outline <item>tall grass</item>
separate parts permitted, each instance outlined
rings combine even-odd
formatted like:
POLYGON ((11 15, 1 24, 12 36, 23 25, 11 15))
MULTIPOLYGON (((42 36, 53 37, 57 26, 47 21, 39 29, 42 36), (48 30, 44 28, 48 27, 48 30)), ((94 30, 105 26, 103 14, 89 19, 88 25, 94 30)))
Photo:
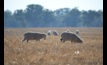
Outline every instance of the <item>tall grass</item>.
POLYGON ((11 29, 4 29, 4 65, 103 65, 103 30, 102 28, 32 28, 24 29, 19 28, 17 29, 13 29, 9 28, 11 29), (83 44, 77 43, 72 43, 69 41, 67 41, 64 43, 61 42, 60 39, 61 38, 59 34, 59 36, 48 36, 46 40, 42 40, 39 42, 38 42, 35 40, 29 41, 28 44, 25 40, 22 44, 23 36, 24 32, 30 31, 37 32, 43 32, 47 33, 48 30, 52 29, 50 30, 57 30, 61 35, 61 32, 66 31, 68 29, 73 32, 74 32, 78 29, 80 32, 79 36, 83 39, 84 43, 83 44), (9 30, 8 32, 5 30, 9 30), (79 53, 76 52, 78 51, 79 53))

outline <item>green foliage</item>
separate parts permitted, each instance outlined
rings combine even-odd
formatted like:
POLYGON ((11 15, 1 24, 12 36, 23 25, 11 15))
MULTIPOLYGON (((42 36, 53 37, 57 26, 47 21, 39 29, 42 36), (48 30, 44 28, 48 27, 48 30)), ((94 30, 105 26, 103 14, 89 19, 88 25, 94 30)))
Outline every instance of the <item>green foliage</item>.
POLYGON ((103 11, 100 10, 98 11, 91 10, 87 11, 79 11, 79 9, 75 7, 75 8, 72 9, 68 8, 64 8, 58 9, 54 11, 52 11, 48 9, 44 9, 44 7, 40 5, 36 4, 31 4, 26 6, 28 7, 24 10, 20 9, 21 10, 16 10, 12 15, 12 12, 8 10, 4 11, 4 27, 102 27, 103 25, 103 11))
POLYGON ((64 26, 77 27, 78 27, 78 23, 81 22, 80 18, 81 12, 76 8, 72 9, 69 13, 69 15, 68 13, 63 22, 63 23, 67 24, 64 26))

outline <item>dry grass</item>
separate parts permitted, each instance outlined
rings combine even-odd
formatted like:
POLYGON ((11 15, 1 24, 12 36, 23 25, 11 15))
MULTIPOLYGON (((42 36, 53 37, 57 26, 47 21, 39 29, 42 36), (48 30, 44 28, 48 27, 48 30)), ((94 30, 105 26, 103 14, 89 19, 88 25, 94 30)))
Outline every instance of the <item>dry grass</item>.
POLYGON ((26 29, 22 28, 18 29, 20 28, 11 29, 11 28, 9 29, 4 29, 4 65, 103 65, 103 28, 30 28, 26 29), (22 44, 22 41, 24 32, 30 31, 39 32, 43 32, 47 33, 46 32, 51 29, 52 30, 56 30, 60 33, 68 29, 73 32, 77 31, 76 30, 76 29, 80 30, 80 34, 79 35, 84 41, 84 43, 83 44, 75 43, 75 44, 68 41, 64 43, 60 42, 60 35, 58 36, 48 36, 46 40, 41 40, 41 42, 37 42, 34 40, 28 42, 28 44, 25 40, 22 44), (79 51, 79 53, 77 54, 74 52, 79 51), (5 30, 9 30, 8 32, 5 30))

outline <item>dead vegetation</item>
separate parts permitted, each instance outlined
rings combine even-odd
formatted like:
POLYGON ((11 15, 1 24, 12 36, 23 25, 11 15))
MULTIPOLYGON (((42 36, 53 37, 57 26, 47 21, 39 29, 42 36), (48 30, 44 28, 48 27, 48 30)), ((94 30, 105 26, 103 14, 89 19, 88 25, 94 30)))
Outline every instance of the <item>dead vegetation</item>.
POLYGON ((103 65, 103 28, 39 28, 17 29, 13 29, 9 28, 11 29, 6 29, 10 31, 9 32, 5 32, 4 30, 4 65, 103 65), (79 36, 83 39, 84 43, 83 44, 75 43, 75 44, 68 41, 64 43, 61 42, 60 39, 61 38, 60 35, 56 36, 47 36, 49 37, 45 40, 40 40, 42 41, 38 42, 35 40, 27 42, 22 43, 21 41, 23 40, 23 34, 28 31, 32 31, 43 32, 47 33, 48 29, 49 30, 52 29, 57 30, 61 35, 61 32, 66 31, 68 29, 73 32, 74 31, 77 29, 79 30, 81 34, 79 36), (79 51, 79 53, 76 53, 76 51, 79 51))

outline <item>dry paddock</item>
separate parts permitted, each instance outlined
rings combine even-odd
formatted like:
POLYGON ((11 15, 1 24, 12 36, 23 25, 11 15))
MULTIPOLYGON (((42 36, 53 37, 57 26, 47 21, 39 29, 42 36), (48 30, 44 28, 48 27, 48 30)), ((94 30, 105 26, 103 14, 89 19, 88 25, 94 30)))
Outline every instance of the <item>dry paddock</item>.
POLYGON ((92 28, 5 28, 4 31, 4 65, 103 65, 103 28, 94 28, 90 27, 92 28), (48 30, 57 30, 60 35, 63 31, 69 30, 68 29, 72 32, 74 32, 78 29, 80 32, 79 36, 83 39, 84 43, 83 44, 77 43, 72 43, 69 41, 68 41, 64 43, 61 42, 60 39, 61 38, 59 34, 59 36, 48 36, 46 40, 40 40, 40 42, 38 42, 34 40, 28 42, 28 44, 25 40, 22 44, 23 36, 23 34, 28 31, 37 32, 42 32, 47 33, 48 30))

